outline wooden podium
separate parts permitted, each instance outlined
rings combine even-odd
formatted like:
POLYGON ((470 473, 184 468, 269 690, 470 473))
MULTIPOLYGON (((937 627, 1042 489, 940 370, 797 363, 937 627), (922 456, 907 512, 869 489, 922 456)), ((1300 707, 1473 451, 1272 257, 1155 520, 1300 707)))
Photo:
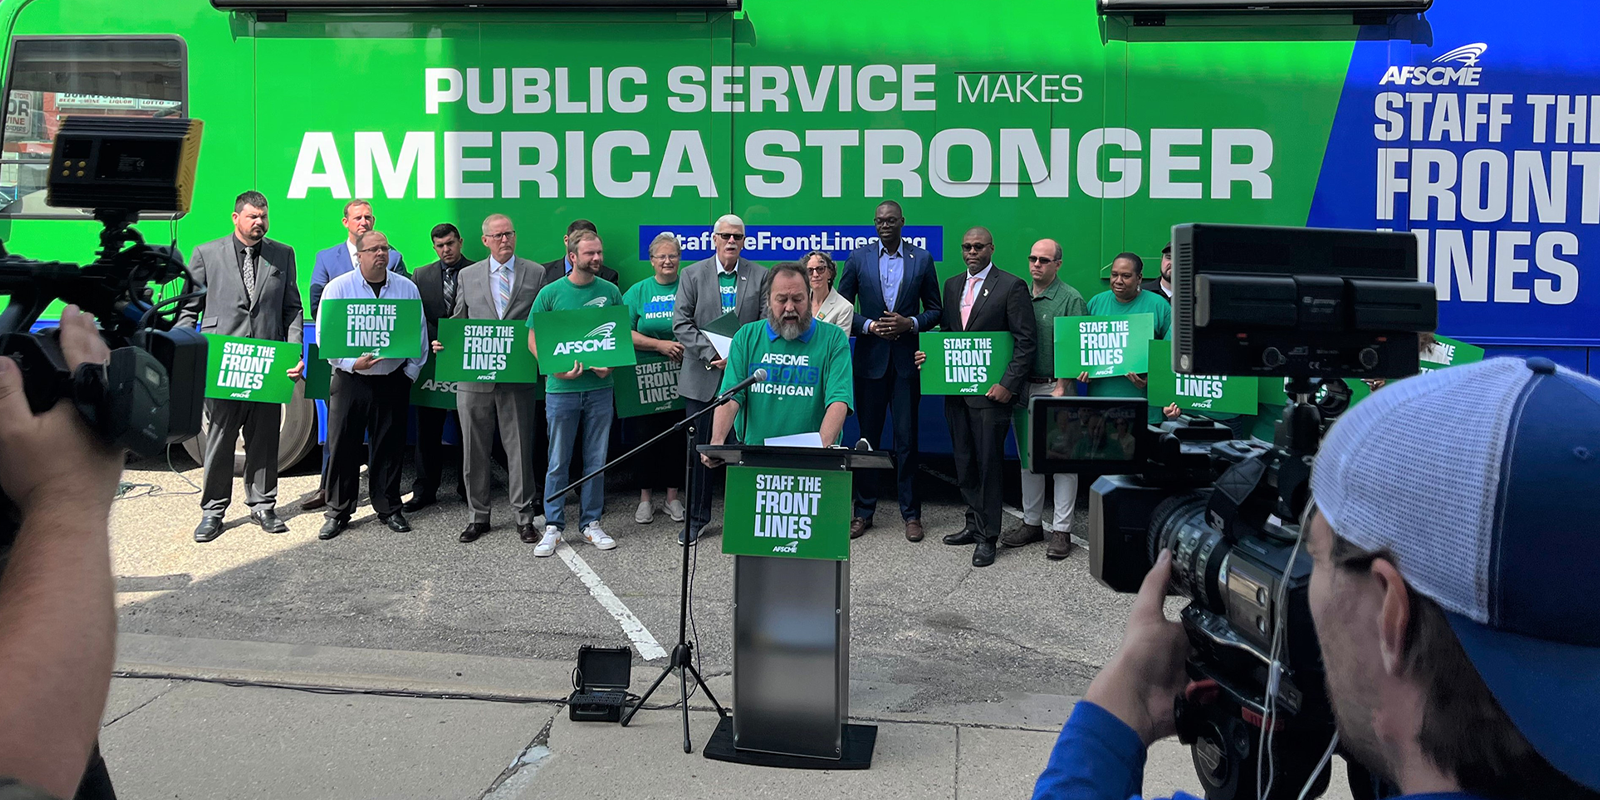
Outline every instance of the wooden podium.
POLYGON ((891 468, 894 462, 887 453, 836 448, 816 448, 701 445, 698 451, 728 463, 727 499, 724 513, 723 552, 734 556, 734 619, 733 716, 721 722, 703 752, 707 758, 766 766, 819 769, 868 769, 877 728, 848 724, 849 664, 849 528, 852 504, 850 470, 860 468, 891 468))

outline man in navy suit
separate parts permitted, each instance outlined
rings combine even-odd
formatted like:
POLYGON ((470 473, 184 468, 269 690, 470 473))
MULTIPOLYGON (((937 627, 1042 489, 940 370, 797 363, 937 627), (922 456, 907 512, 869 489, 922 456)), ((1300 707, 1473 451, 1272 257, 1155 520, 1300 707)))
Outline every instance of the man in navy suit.
MULTIPOLYGON (((942 320, 940 289, 931 254, 903 239, 904 214, 899 203, 887 200, 875 208, 875 225, 880 241, 853 250, 845 264, 837 291, 848 301, 859 301, 859 312, 852 318, 851 333, 857 337, 853 360, 857 416, 862 436, 877 448, 882 435, 886 414, 892 409, 894 420, 893 444, 897 462, 898 499, 908 541, 923 539, 920 502, 914 492, 917 453, 918 409, 921 397, 918 371, 913 362, 918 333, 936 328, 942 320)), ((876 479, 863 473, 857 477, 851 535, 854 539, 872 527, 877 498, 876 479)))
MULTIPOLYGON (((345 204, 342 223, 348 232, 346 241, 316 253, 310 290, 310 310, 314 319, 318 313, 322 295, 327 284, 332 280, 357 268, 356 241, 374 228, 375 218, 370 201, 355 198, 345 204)), ((331 443, 323 448, 323 478, 318 490, 301 504, 304 510, 322 509, 326 502, 326 480, 331 443)), ((388 270, 407 276, 400 251, 391 248, 388 257, 388 270)))

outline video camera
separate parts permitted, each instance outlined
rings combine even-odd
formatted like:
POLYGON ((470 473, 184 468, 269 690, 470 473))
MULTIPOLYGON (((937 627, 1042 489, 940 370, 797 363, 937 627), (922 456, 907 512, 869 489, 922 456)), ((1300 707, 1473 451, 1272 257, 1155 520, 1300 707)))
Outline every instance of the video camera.
MULTIPOLYGON (((1190 691, 1175 700, 1180 740, 1189 745, 1209 800, 1245 800, 1267 787, 1267 798, 1293 798, 1316 772, 1335 728, 1324 686, 1324 671, 1306 596, 1312 561, 1301 545, 1301 519, 1308 502, 1309 473, 1324 426, 1316 399, 1324 381, 1331 387, 1344 378, 1388 379, 1417 374, 1419 334, 1436 328, 1437 306, 1433 286, 1417 281, 1417 240, 1409 233, 1189 224, 1173 227, 1173 370, 1183 373, 1284 379, 1289 400, 1274 443, 1235 439, 1227 427, 1200 417, 1144 426, 1147 403, 1143 398, 1034 398, 1033 452, 1043 455, 1038 471, 1101 475, 1091 487, 1089 545, 1091 575, 1116 592, 1135 593, 1162 548, 1172 550, 1171 592, 1191 600, 1179 615, 1190 642, 1190 691)), ((1323 771, 1310 797, 1327 789, 1327 771, 1323 771)))
POLYGON ((51 409, 61 398, 71 401, 103 442, 148 457, 199 433, 206 362, 206 341, 194 330, 176 329, 161 311, 192 296, 183 294, 152 305, 153 286, 165 285, 188 272, 175 247, 148 245, 132 226, 141 212, 186 212, 190 207, 202 125, 199 120, 170 118, 66 117, 57 135, 49 167, 48 204, 58 207, 91 208, 103 227, 95 260, 87 265, 36 261, 7 253, 0 243, 0 291, 10 302, 0 314, 0 355, 16 359, 23 373, 25 394, 35 415, 51 409), (29 332, 42 313, 58 298, 94 315, 112 352, 108 365, 83 365, 71 370, 61 353, 56 327, 37 334, 29 332))

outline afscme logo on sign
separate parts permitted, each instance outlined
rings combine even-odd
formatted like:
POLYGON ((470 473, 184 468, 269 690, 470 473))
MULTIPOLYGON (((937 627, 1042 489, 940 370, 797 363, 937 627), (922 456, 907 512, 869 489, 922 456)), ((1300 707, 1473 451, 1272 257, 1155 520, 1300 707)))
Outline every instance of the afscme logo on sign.
POLYGON ((612 351, 616 349, 616 339, 613 334, 616 326, 616 322, 606 322, 596 327, 584 335, 582 339, 557 343, 552 351, 554 355, 603 351, 612 351))
POLYGON ((1451 50, 1434 59, 1431 66, 1390 66, 1380 81, 1380 85, 1388 85, 1477 86, 1483 70, 1475 65, 1487 49, 1487 44, 1481 42, 1464 45, 1451 50), (1461 63, 1460 67, 1447 66, 1453 63, 1461 63))

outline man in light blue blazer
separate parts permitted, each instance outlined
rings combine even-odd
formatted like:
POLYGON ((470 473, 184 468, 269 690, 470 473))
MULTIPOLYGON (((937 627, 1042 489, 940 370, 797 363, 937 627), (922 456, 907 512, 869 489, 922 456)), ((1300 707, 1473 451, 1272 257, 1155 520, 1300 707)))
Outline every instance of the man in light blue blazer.
MULTIPOLYGON (((898 499, 908 541, 923 539, 920 502, 914 492, 918 446, 918 409, 921 397, 918 371, 913 361, 919 332, 936 329, 943 316, 938 277, 930 253, 902 239, 904 215, 899 203, 886 200, 875 209, 875 225, 880 241, 853 250, 844 265, 837 290, 844 299, 860 303, 850 330, 857 337, 853 360, 857 417, 862 437, 878 448, 889 410, 894 416, 893 448, 896 455, 898 499)), ((878 486, 875 476, 857 474, 851 536, 858 537, 873 525, 878 486)))
MULTIPOLYGON (((375 218, 370 201, 355 198, 345 204, 342 223, 348 232, 346 241, 317 253, 315 258, 310 293, 310 308, 313 318, 318 314, 322 295, 327 284, 336 278, 357 268, 356 242, 360 237, 374 229, 375 218)), ((324 507, 326 499, 327 472, 331 447, 323 447, 322 481, 317 492, 302 502, 302 509, 315 510, 324 507)), ((407 275, 400 250, 392 249, 388 257, 388 269, 403 276, 407 275)))

